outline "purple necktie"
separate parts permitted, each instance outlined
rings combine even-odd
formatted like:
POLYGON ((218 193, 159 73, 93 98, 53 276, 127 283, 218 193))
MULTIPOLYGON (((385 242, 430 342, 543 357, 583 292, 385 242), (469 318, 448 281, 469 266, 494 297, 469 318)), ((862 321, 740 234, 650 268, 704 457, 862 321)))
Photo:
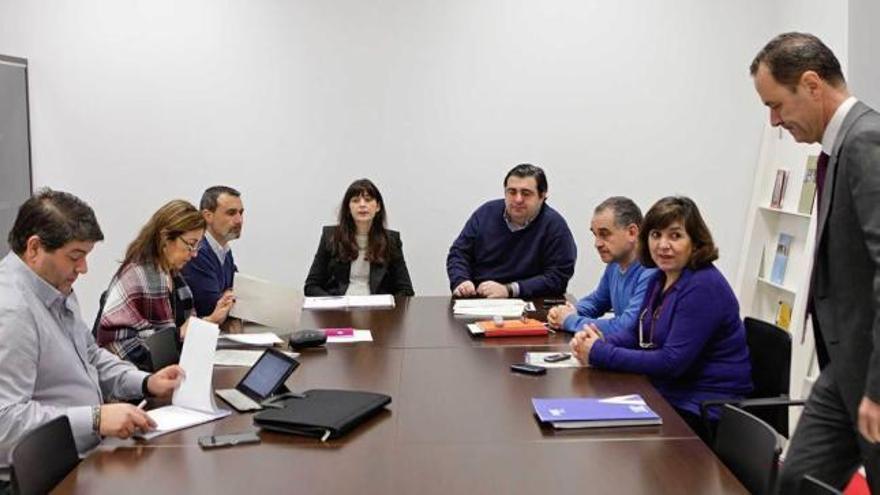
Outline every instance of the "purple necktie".
POLYGON ((829 159, 829 155, 822 151, 819 156, 817 163, 817 202, 821 207, 821 199, 825 182, 829 159))

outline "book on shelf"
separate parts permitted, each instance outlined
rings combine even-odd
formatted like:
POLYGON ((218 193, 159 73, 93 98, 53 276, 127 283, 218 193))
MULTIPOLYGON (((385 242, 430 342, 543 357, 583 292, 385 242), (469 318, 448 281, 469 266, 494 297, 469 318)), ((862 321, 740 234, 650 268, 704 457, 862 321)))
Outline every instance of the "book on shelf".
POLYGON ((782 285, 785 277, 786 268, 793 236, 785 233, 780 233, 775 252, 775 256, 771 270, 770 279, 771 282, 777 284, 782 285))
POLYGON ((628 395, 604 398, 588 398, 580 397, 558 398, 533 398, 532 402, 535 413, 540 421, 558 429, 616 427, 662 425, 662 418, 648 407, 643 398, 637 394, 628 395))
POLYGON ((788 330, 790 325, 792 310, 792 306, 788 303, 784 301, 780 300, 778 304, 777 312, 775 321, 776 325, 784 329, 788 330))
POLYGON ((798 212, 804 214, 808 215, 812 213, 817 185, 817 173, 818 155, 812 155, 808 157, 805 172, 801 194, 798 206, 798 212))
POLYGON ((783 201, 785 193, 789 172, 787 169, 778 169, 777 171, 771 198, 770 207, 772 208, 781 209, 783 205, 783 201))

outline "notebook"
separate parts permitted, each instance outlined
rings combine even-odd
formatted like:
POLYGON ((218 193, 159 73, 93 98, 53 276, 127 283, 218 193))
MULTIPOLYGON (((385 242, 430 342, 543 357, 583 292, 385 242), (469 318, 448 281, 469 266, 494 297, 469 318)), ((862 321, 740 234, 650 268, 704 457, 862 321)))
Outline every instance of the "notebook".
POLYGON ((381 411, 392 400, 389 395, 369 392, 348 390, 314 389, 303 393, 301 397, 290 398, 282 402, 284 408, 265 410, 255 415, 254 424, 260 427, 269 430, 320 438, 323 442, 330 438, 336 438, 343 435, 365 420, 381 411))
POLYGON ((662 418, 649 408, 643 399, 637 394, 604 398, 533 398, 532 402, 535 413, 540 421, 559 429, 591 428, 662 425, 662 418))
POLYGON ((153 431, 139 433, 134 436, 148 440, 170 432, 222 418, 230 414, 230 410, 218 409, 214 404, 211 392, 214 355, 219 331, 218 325, 197 318, 190 318, 188 331, 182 349, 180 363, 186 374, 180 385, 174 392, 171 405, 148 411, 147 413, 155 422, 157 426, 153 431))

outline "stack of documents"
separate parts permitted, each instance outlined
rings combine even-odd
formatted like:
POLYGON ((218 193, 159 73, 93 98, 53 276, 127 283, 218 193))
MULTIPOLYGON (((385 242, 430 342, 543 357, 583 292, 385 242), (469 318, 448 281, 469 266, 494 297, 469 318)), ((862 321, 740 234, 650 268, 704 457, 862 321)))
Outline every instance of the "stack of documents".
MULTIPOLYGON (((284 341, 276 334, 271 332, 263 332, 261 333, 248 333, 224 334, 220 336, 221 338, 236 344, 246 347, 271 347, 271 346, 283 344, 284 341)), ((226 345, 221 344, 221 346, 226 347, 226 345)))
POLYGON ((367 329, 341 328, 327 328, 323 329, 327 336, 327 343, 345 343, 368 342, 373 342, 371 331, 367 329))
POLYGON ((515 318, 519 317, 526 311, 534 311, 535 307, 531 302, 527 303, 521 299, 456 299, 453 308, 453 312, 456 316, 479 317, 489 317, 500 316, 504 318, 515 318))
POLYGON ((637 394, 600 399, 594 398, 532 398, 534 410, 540 421, 549 424, 558 429, 658 425, 662 424, 662 419, 646 405, 645 401, 637 394))
MULTIPOLYGON (((216 351, 214 358, 214 366, 252 367, 263 354, 266 351, 260 350, 221 349, 216 351)), ((281 351, 293 358, 299 357, 299 353, 287 351, 281 351)))
POLYGON ((388 294, 382 295, 350 296, 336 296, 306 297, 303 305, 303 309, 338 309, 361 308, 395 308, 395 302, 393 296, 388 294))

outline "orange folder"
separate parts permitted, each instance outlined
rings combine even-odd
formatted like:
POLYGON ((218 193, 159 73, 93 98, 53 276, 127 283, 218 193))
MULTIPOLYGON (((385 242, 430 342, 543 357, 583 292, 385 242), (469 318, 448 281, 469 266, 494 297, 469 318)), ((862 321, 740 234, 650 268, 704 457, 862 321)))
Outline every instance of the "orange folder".
POLYGON ((505 320, 501 326, 497 325, 493 320, 479 321, 477 323, 484 332, 484 337, 522 336, 531 336, 548 335, 548 330, 545 324, 538 320, 529 318, 524 320, 517 319, 515 320, 505 320))

